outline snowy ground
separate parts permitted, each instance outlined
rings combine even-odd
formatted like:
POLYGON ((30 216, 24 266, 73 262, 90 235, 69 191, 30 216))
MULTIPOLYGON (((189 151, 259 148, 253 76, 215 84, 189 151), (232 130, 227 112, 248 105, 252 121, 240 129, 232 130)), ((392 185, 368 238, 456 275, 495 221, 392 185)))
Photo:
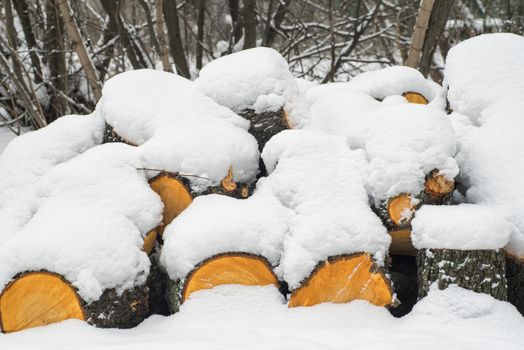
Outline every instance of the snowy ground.
POLYGON ((0 127, 0 152, 1 154, 3 150, 9 141, 10 142, 16 135, 8 129, 4 127, 0 127))
POLYGON ((512 305, 498 301, 486 295, 475 293, 451 286, 447 291, 432 291, 429 296, 418 303, 412 313, 400 319, 393 318, 387 310, 359 300, 348 304, 323 304, 306 308, 287 308, 280 293, 273 287, 248 287, 229 285, 195 293, 182 307, 181 312, 169 317, 153 316, 133 330, 97 329, 77 320, 73 320, 7 335, 0 333, 0 349, 163 349, 342 349, 475 349, 524 349, 524 320, 512 305))

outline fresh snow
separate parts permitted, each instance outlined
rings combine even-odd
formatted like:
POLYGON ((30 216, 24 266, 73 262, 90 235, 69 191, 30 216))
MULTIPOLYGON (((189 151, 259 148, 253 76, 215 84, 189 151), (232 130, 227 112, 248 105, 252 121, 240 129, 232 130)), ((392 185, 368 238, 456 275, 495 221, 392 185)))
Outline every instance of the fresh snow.
POLYGON ((520 256, 524 255, 524 161, 522 155, 524 148, 524 101, 521 96, 524 89, 524 38, 513 34, 491 34, 476 37, 459 44, 450 50, 447 58, 445 70, 445 85, 449 90, 448 97, 450 106, 454 111, 452 118, 459 141, 457 159, 461 172, 460 180, 467 189, 466 198, 468 202, 481 204, 490 208, 493 216, 502 215, 514 226, 507 248, 514 254, 520 256))
POLYGON ((9 142, 16 137, 16 134, 15 134, 6 127, 0 127, 0 155, 9 142))
POLYGON ((286 60, 274 49, 263 47, 259 47, 238 52, 218 58, 208 64, 201 70, 198 78, 195 83, 199 90, 220 104, 229 108, 239 114, 247 109, 254 109, 258 112, 275 111, 284 106, 285 102, 293 100, 298 93, 298 85, 289 70, 286 60))
POLYGON ((439 350, 443 349, 486 350, 498 349, 519 350, 524 347, 524 320, 512 305, 498 301, 487 295, 472 292, 452 286, 443 291, 431 290, 428 296, 420 301, 409 315, 399 319, 393 318, 386 309, 361 301, 356 301, 346 304, 323 304, 310 307, 288 308, 280 293, 273 286, 261 287, 251 287, 228 285, 194 293, 182 306, 180 312, 169 317, 153 316, 132 330, 112 329, 97 329, 77 320, 69 320, 61 323, 10 334, 0 334, 0 348, 4 350, 37 349, 122 349, 129 350, 146 348, 155 350, 180 348, 189 349, 358 349, 439 350))
POLYGON ((493 249, 503 248, 508 242, 513 226, 501 216, 488 207, 474 204, 461 204, 454 206, 439 206, 425 205, 418 210, 412 222, 412 239, 414 246, 418 249, 428 248, 443 249, 453 249, 470 250, 493 249))

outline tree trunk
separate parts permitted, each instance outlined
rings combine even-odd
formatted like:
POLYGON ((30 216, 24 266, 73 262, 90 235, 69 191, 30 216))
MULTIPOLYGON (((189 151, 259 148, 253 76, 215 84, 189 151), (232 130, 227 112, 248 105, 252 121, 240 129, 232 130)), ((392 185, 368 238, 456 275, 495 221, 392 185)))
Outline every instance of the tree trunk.
POLYGON ((234 46, 239 42, 242 37, 242 27, 240 17, 240 11, 239 0, 228 0, 229 8, 231 16, 232 26, 232 33, 228 52, 231 53, 234 46))
POLYGON ((164 0, 164 13, 167 29, 171 54, 177 70, 178 74, 186 78, 190 78, 190 74, 188 65, 183 47, 179 24, 177 5, 175 0, 164 0))
POLYGON ((49 123, 66 114, 68 105, 66 98, 60 92, 66 95, 68 94, 67 81, 67 72, 64 42, 64 24, 62 18, 59 14, 56 0, 51 0, 46 3, 47 31, 46 51, 49 53, 47 58, 50 77, 50 100, 49 104, 51 109, 46 118, 47 122, 49 123))
POLYGON ((449 14, 453 6, 455 0, 437 0, 434 5, 425 39, 419 66, 421 73, 425 76, 427 76, 430 70, 434 52, 439 42, 446 25, 449 14))
POLYGON ((371 303, 378 306, 391 306, 394 302, 394 297, 392 288, 390 282, 383 271, 374 262, 369 254, 361 253, 356 254, 337 256, 320 263, 313 271, 309 277, 304 281, 300 287, 292 291, 288 306, 290 307, 305 306, 312 306, 323 302, 340 303, 346 303, 356 299, 366 300, 371 303))
POLYGON ((73 48, 77 53, 83 68, 86 74, 86 77, 93 91, 96 100, 98 101, 101 97, 101 88, 92 62, 87 52, 77 26, 73 18, 70 13, 70 8, 66 0, 55 0, 59 8, 69 37, 72 43, 73 48))
POLYGON ((419 251, 417 258, 418 271, 419 299, 427 295, 431 285, 436 282, 439 289, 444 289, 451 284, 455 284, 463 288, 482 293, 488 294, 499 300, 507 301, 507 295, 506 266, 505 256, 502 250, 469 250, 437 249, 423 249, 419 251))
POLYGON ((177 312, 181 304, 190 297, 191 294, 200 290, 210 289, 217 286, 231 284, 254 286, 260 286, 273 285, 279 288, 280 284, 269 263, 264 257, 247 253, 237 252, 216 255, 203 261, 194 268, 186 277, 181 280, 168 282, 168 301, 170 309, 172 313, 177 312))
POLYGON ((202 67, 203 52, 204 38, 204 32, 205 10, 205 0, 199 0, 198 16, 197 33, 197 37, 196 60, 196 67, 199 71, 202 67))
POLYGON ((431 15, 435 0, 423 0, 420 6, 411 40, 411 44, 405 64, 409 67, 416 68, 418 67, 420 59, 424 45, 426 34, 429 24, 431 15))
POLYGON ((14 6, 19 16, 29 52, 30 57, 32 66, 34 71, 34 81, 38 84, 42 82, 42 72, 40 60, 36 52, 37 48, 38 49, 32 27, 29 11, 27 4, 25 0, 14 0, 14 6))
POLYGON ((273 23, 268 23, 267 33, 266 36, 264 46, 270 47, 274 44, 277 34, 280 29, 283 22, 286 16, 289 7, 292 1, 290 0, 279 1, 279 2, 274 18, 273 23))
POLYGON ((256 47, 256 27, 257 23, 256 14, 256 4, 255 0, 244 0, 244 4, 241 13, 242 20, 242 24, 244 29, 244 38, 243 49, 247 49, 256 47))
POLYGON ((169 72, 171 71, 171 67, 169 61, 169 52, 167 48, 166 35, 164 29, 163 4, 163 0, 155 0, 155 10, 156 28, 160 50, 160 55, 162 63, 163 69, 164 71, 169 72))

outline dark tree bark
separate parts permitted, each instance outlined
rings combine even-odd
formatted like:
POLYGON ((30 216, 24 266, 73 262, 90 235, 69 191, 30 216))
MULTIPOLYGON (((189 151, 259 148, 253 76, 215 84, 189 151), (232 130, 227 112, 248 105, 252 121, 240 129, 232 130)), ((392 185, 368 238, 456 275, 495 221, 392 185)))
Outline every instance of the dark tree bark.
POLYGON ((37 47, 35 38, 32 27, 29 11, 27 4, 25 0, 14 0, 14 6, 19 16, 29 52, 30 57, 32 66, 34 71, 34 80, 37 84, 42 82, 42 72, 40 60, 36 52, 37 47))
POLYGON ((256 27, 257 23, 256 14, 256 4, 255 0, 244 0, 244 4, 242 10, 241 17, 242 15, 242 23, 244 30, 244 38, 243 49, 253 48, 256 47, 256 27))
POLYGON ((170 52, 176 67, 178 74, 186 78, 190 78, 189 68, 182 43, 181 33, 179 26, 179 20, 176 0, 164 0, 164 15, 166 23, 169 41, 170 52))
POLYGON ((205 12, 205 0, 199 0, 198 16, 197 31, 197 37, 196 60, 196 67, 199 71, 202 67, 203 51, 204 30, 205 12))
POLYGON ((421 249, 417 255, 418 274, 419 298, 426 296, 432 283, 436 282, 439 289, 444 289, 451 284, 455 284, 463 288, 482 293, 488 294, 497 299, 507 301, 506 261, 504 253, 500 250, 469 250, 465 251, 461 250, 443 249, 421 249))
POLYGON ((428 75, 430 70, 434 52, 439 42, 446 25, 448 17, 455 0, 436 0, 434 4, 425 38, 419 65, 419 69, 424 76, 428 75))
POLYGON ((231 16, 232 24, 232 40, 230 41, 230 45, 229 52, 232 52, 232 48, 242 37, 242 27, 240 17, 240 11, 239 0, 228 0, 229 8, 231 16))
POLYGON ((45 45, 47 53, 47 61, 50 75, 49 82, 54 88, 49 89, 50 99, 50 110, 46 115, 46 119, 49 124, 60 116, 66 114, 68 105, 67 101, 60 91, 67 96, 67 72, 64 42, 64 24, 57 5, 56 0, 50 0, 46 2, 47 32, 45 45))
POLYGON ((288 11, 288 9, 291 3, 291 0, 285 0, 283 1, 279 1, 277 9, 272 23, 268 23, 268 27, 266 33, 267 33, 265 39, 264 46, 270 47, 273 45, 279 31, 288 11))
POLYGON ((507 254, 506 257, 506 273, 508 285, 508 301, 514 305, 523 316, 524 314, 524 259, 520 258, 507 254))
POLYGON ((256 113, 252 110, 247 110, 241 113, 241 116, 250 121, 250 125, 249 132, 254 136, 258 143, 259 150, 262 151, 262 150, 269 139, 278 133, 282 131, 290 128, 283 108, 282 108, 275 112, 270 112, 256 113))

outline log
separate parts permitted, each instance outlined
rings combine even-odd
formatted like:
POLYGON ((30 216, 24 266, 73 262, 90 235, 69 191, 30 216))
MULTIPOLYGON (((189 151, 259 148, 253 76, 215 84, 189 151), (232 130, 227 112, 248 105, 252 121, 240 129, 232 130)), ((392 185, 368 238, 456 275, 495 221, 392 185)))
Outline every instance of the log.
POLYGON ((417 206, 411 195, 407 194, 401 194, 382 203, 378 209, 377 213, 382 219, 384 223, 389 230, 408 229, 410 228, 410 223, 417 206))
POLYGON ((515 306, 520 313, 524 316, 524 257, 518 257, 507 252, 505 252, 506 258, 506 274, 508 286, 508 301, 515 306))
POLYGON ((422 94, 415 92, 409 91, 402 94, 402 95, 409 103, 420 104, 428 104, 429 102, 422 94))
POLYGON ((189 298, 192 293, 202 290, 209 289, 221 285, 234 284, 250 286, 260 286, 273 285, 279 288, 280 284, 269 263, 263 256, 240 252, 235 253, 227 253, 216 255, 205 260, 200 263, 183 279, 179 281, 171 281, 168 291, 168 301, 172 312, 178 311, 180 305, 189 298))
POLYGON ((307 279, 302 283, 300 287, 292 291, 288 305, 289 307, 310 306, 325 302, 340 303, 345 303, 358 299, 365 300, 377 306, 389 306, 393 304, 394 300, 393 291, 389 280, 381 268, 376 265, 370 255, 366 253, 355 254, 332 257, 318 265, 307 279))
POLYGON ((439 175, 439 171, 435 169, 429 173, 426 177, 425 182, 425 186, 423 194, 421 199, 423 203, 428 204, 439 205, 446 204, 450 204, 453 191, 455 188, 455 181, 446 179, 443 175, 439 175))
POLYGON ((143 248, 142 250, 146 252, 149 256, 152 253, 155 247, 158 235, 156 229, 152 229, 154 230, 149 231, 144 239, 143 248))
POLYGON ((86 319, 85 311, 81 300, 75 290, 70 283, 58 275, 47 272, 30 272, 22 275, 15 279, 5 287, 0 297, 0 327, 3 333, 8 333, 34 327, 41 326, 73 318, 82 320, 86 319))
POLYGON ((444 249, 421 249, 418 253, 417 258, 419 293, 419 299, 427 295, 431 284, 436 282, 439 289, 444 289, 451 284, 455 284, 463 288, 482 293, 488 294, 497 299, 507 301, 506 261, 504 253, 500 250, 466 250, 444 249))
POLYGON ((222 180, 220 185, 210 187, 200 192, 192 190, 187 176, 180 175, 163 171, 158 175, 152 178, 149 182, 150 186, 160 197, 164 205, 163 219, 161 225, 155 229, 161 237, 165 228, 170 223, 184 210, 189 206, 194 198, 201 195, 214 194, 220 194, 230 196, 236 198, 247 198, 251 192, 251 188, 245 184, 238 184, 233 181, 233 175, 231 167, 226 177, 222 180))
POLYGON ((287 129, 291 129, 291 126, 284 108, 282 108, 275 112, 271 112, 255 113, 255 111, 250 109, 243 111, 240 115, 251 122, 250 127, 248 131, 254 136, 258 143, 261 152, 269 139, 280 132, 287 129))
POLYGON ((390 236, 391 236, 392 240, 389 250, 389 255, 412 256, 417 256, 417 249, 413 245, 411 237, 411 230, 407 229, 401 229, 399 230, 393 230, 389 232, 390 236))
POLYGON ((104 327, 130 328, 137 325, 147 316, 148 308, 148 289, 146 285, 127 290, 120 295, 113 289, 106 290, 97 301, 88 303, 81 299, 74 287, 61 275, 46 271, 32 271, 17 275, 4 289, 0 295, 0 328, 4 333, 8 333, 62 321, 68 319, 80 319, 98 327, 104 327))

